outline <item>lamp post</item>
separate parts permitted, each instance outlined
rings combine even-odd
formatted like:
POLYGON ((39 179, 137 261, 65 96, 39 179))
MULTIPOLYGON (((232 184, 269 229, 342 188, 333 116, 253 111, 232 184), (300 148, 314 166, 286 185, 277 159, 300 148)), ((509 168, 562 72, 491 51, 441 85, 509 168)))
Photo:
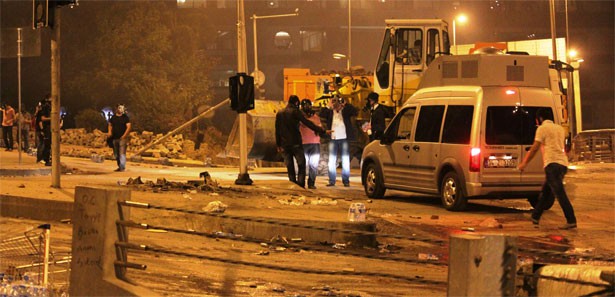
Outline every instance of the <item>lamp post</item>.
POLYGON ((262 93, 260 87, 262 78, 259 71, 258 64, 258 60, 257 37, 257 19, 277 18, 282 17, 299 16, 299 10, 300 9, 296 8, 294 13, 284 14, 273 15, 259 16, 253 14, 251 18, 253 21, 253 25, 254 59, 254 81, 258 92, 258 98, 261 99, 262 97, 262 93))
POLYGON ((348 0, 348 46, 347 65, 347 71, 350 72, 351 62, 351 0, 348 0))
POLYGON ((570 62, 570 64, 574 69, 572 76, 572 86, 570 86, 570 78, 569 83, 568 92, 570 92, 570 88, 572 87, 573 94, 573 102, 571 102, 574 106, 573 114, 574 118, 574 135, 576 135, 582 131, 583 131, 582 122, 582 108, 581 104, 580 83, 580 71, 579 71, 581 63, 584 62, 584 58, 579 57, 578 52, 573 49, 568 52, 567 58, 570 62))
POLYGON ((466 22, 467 22, 467 18, 465 15, 461 14, 462 15, 459 15, 453 19, 452 28, 453 26, 453 45, 455 49, 455 53, 457 56, 458 52, 456 42, 456 22, 458 22, 462 24, 466 22))

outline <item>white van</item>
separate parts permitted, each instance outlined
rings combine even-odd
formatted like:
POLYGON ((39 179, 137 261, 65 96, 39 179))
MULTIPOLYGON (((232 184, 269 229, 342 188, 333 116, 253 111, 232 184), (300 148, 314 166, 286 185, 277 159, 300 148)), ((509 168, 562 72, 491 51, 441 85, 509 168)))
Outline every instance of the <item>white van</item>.
MULTIPOLYGON (((441 56, 432 63, 423 78, 418 91, 410 97, 389 124, 381 140, 370 143, 363 151, 361 166, 361 176, 367 197, 381 198, 387 189, 401 190, 439 195, 445 208, 449 210, 461 210, 467 205, 467 199, 482 198, 528 198, 533 205, 536 201, 544 179, 544 174, 541 156, 537 156, 522 173, 516 167, 533 144, 536 128, 535 113, 540 108, 548 108, 556 115, 561 114, 560 98, 550 90, 548 58, 542 56, 510 55, 441 56)), ((555 123, 561 123, 560 115, 555 117, 555 123)))

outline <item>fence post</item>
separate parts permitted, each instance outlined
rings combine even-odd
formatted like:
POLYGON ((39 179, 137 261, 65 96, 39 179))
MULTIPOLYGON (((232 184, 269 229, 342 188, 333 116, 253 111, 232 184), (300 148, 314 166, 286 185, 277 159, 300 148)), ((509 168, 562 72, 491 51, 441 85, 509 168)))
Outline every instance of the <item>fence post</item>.
MULTIPOLYGON (((117 259, 115 242, 118 241, 118 227, 116 222, 120 217, 120 208, 118 201, 130 201, 130 191, 126 189, 111 189, 77 186, 75 190, 73 217, 72 255, 69 296, 154 296, 158 294, 144 288, 131 284, 122 279, 123 275, 117 275, 114 263, 117 259)), ((124 213, 124 219, 130 218, 127 209, 124 213)))
POLYGON ((503 235, 490 235, 456 234, 450 237, 448 284, 448 296, 515 296, 516 259, 516 238, 503 235))

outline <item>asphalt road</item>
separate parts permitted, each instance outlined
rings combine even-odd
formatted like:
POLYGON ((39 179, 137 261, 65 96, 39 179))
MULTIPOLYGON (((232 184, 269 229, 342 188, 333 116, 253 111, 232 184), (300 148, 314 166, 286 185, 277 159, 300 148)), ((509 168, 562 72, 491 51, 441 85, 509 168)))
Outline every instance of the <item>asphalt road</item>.
MULTIPOLYGON (((467 232, 476 234, 501 233, 518 237, 519 246, 585 254, 589 256, 602 255, 615 256, 615 164, 580 164, 566 176, 566 188, 576 212, 579 229, 563 231, 556 228, 565 222, 558 204, 544 214, 540 227, 536 228, 529 222, 530 206, 526 200, 472 200, 464 212, 450 212, 443 209, 437 197, 390 191, 384 199, 370 200, 364 195, 356 169, 352 170, 351 187, 325 187, 326 177, 318 177, 316 191, 303 190, 287 182, 282 168, 259 168, 250 171, 254 186, 233 186, 238 168, 187 167, 129 163, 127 172, 113 173, 113 162, 95 163, 89 160, 62 157, 71 174, 62 176, 62 189, 48 188, 49 176, 2 178, 0 190, 1 194, 44 197, 51 199, 71 200, 76 185, 118 186, 132 176, 155 180, 162 177, 175 181, 198 179, 199 172, 208 171, 220 185, 231 190, 218 194, 175 191, 156 193, 146 190, 133 190, 133 199, 199 209, 211 202, 219 200, 229 205, 227 213, 250 216, 271 217, 291 217, 295 219, 345 221, 349 205, 355 202, 365 203, 368 209, 367 220, 376 223, 379 233, 447 240, 450 234, 467 232), (305 200, 319 203, 292 203, 305 200)), ((291 272, 286 269, 269 269, 197 258, 184 257, 162 253, 135 252, 131 254, 131 261, 149 265, 145 271, 129 270, 129 277, 163 295, 182 296, 438 296, 446 295, 446 286, 428 284, 383 276, 355 275, 330 275, 322 273, 291 272)), ((447 268, 440 265, 416 265, 401 261, 384 261, 312 250, 310 246, 331 248, 334 243, 306 243, 304 248, 275 248, 276 240, 259 244, 221 239, 215 240, 161 232, 136 231, 131 233, 131 239, 197 255, 206 255, 214 258, 299 268, 307 270, 343 271, 347 274, 358 272, 371 272, 400 275, 420 280, 447 281, 447 268)), ((342 249, 362 254, 418 259, 431 256, 435 263, 446 264, 448 255, 448 244, 438 245, 379 237, 377 247, 348 246, 342 249)), ((6 238, 43 222, 0 217, 0 236, 6 238)), ((54 236, 53 247, 57 250, 70 250, 72 226, 52 221, 54 236)), ((164 214, 159 216, 145 215, 141 217, 155 223, 157 219, 176 220, 191 230, 197 224, 189 225, 191 218, 164 214)), ((556 259, 530 254, 520 254, 520 258, 546 262, 579 263, 578 259, 556 259)))

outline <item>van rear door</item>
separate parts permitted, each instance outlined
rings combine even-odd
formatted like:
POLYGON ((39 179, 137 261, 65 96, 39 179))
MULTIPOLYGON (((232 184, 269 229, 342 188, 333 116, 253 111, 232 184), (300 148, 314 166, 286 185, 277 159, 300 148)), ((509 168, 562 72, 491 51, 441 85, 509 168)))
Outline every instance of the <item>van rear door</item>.
MULTIPOLYGON (((524 158, 534 142, 536 130, 538 126, 535 120, 536 113, 539 109, 544 108, 550 110, 553 116, 553 103, 550 91, 541 89, 532 89, 522 88, 520 90, 521 100, 523 103, 527 121, 523 127, 524 137, 522 154, 524 158)), ((532 160, 527 166, 521 174, 522 183, 530 185, 538 185, 543 183, 545 176, 543 163, 542 150, 539 150, 532 160)), ((558 119, 554 122, 559 124, 558 119)))
POLYGON ((492 187, 507 186, 511 184, 517 184, 521 183, 521 173, 516 168, 519 163, 522 159, 522 150, 525 139, 522 127, 527 123, 525 112, 522 107, 517 88, 513 88, 506 90, 503 88, 484 88, 483 100, 484 137, 481 148, 481 156, 483 161, 481 165, 481 182, 484 187, 492 187))

